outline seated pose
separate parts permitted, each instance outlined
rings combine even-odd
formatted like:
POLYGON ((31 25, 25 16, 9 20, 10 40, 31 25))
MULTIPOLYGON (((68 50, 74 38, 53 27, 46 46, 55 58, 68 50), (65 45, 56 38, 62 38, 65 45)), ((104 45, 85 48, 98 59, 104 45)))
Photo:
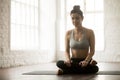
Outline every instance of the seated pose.
POLYGON ((73 8, 73 9, 70 14, 72 20, 73 26, 74 24, 74 29, 69 30, 66 32, 65 41, 65 55, 66 59, 65 61, 61 60, 57 61, 57 63, 56 64, 59 69, 58 71, 58 75, 61 74, 84 74, 97 73, 99 69, 97 65, 96 66, 97 62, 91 58, 93 57, 95 50, 95 38, 93 30, 87 28, 82 25, 83 17, 84 19, 83 13, 80 9, 80 6, 79 5, 75 5, 73 8), (72 55, 70 57, 70 51, 72 55))

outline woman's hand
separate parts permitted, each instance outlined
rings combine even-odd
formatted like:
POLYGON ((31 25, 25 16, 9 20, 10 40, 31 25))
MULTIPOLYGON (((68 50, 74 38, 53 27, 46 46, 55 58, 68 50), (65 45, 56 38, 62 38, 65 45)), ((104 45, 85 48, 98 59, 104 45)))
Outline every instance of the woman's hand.
POLYGON ((86 67, 88 64, 88 62, 84 60, 84 61, 79 62, 79 65, 82 67, 86 67))
POLYGON ((65 61, 65 64, 69 67, 71 67, 71 61, 65 61))

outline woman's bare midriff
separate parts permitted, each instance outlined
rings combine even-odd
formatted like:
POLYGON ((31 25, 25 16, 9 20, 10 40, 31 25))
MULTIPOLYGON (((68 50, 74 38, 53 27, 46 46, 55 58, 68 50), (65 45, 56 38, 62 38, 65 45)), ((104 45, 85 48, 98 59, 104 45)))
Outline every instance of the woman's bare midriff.
POLYGON ((88 53, 88 49, 80 49, 82 50, 78 49, 80 50, 75 49, 71 49, 72 54, 72 58, 76 58, 85 59, 87 57, 88 53))

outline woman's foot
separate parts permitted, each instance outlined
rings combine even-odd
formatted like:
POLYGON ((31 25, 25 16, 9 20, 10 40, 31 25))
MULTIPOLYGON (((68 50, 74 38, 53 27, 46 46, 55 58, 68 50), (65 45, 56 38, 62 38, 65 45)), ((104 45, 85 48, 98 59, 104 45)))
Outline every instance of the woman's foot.
POLYGON ((59 69, 57 73, 57 75, 62 75, 63 74, 63 70, 59 69))
POLYGON ((93 60, 91 60, 90 65, 95 66, 97 63, 97 61, 93 60))

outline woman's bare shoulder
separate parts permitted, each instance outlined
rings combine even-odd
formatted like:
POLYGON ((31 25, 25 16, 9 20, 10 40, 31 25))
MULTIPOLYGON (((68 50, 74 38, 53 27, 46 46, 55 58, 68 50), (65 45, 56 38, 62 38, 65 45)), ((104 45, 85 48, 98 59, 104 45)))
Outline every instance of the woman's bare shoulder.
POLYGON ((88 28, 84 28, 86 32, 87 37, 89 38, 93 36, 94 36, 94 31, 93 30, 88 28))
POLYGON ((69 30, 66 32, 66 35, 70 35, 73 29, 69 30))
POLYGON ((92 34, 93 32, 93 30, 88 28, 85 28, 84 26, 85 32, 86 30, 88 34, 92 34))

